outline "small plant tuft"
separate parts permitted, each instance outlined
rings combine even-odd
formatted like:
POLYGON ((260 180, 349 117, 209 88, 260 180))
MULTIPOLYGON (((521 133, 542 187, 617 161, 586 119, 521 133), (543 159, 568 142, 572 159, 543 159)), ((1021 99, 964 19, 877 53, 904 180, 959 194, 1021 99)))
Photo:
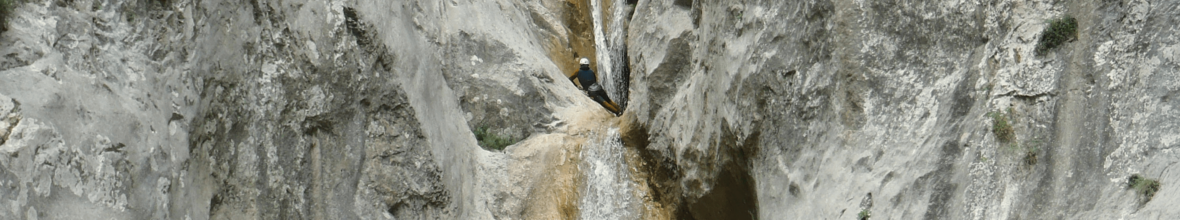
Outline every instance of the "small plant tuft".
POLYGON ((501 151, 508 146, 514 144, 518 140, 509 136, 501 136, 490 132, 489 127, 485 125, 477 127, 473 132, 477 139, 479 145, 483 148, 488 150, 492 150, 501 151))
POLYGON ((869 210, 867 209, 863 209, 862 211, 858 213, 858 215, 857 219, 860 220, 868 220, 871 216, 871 214, 869 210))
POLYGON ((997 139, 1002 143, 1009 143, 1015 139, 1015 135, 1014 130, 1009 120, 1008 116, 1000 112, 991 112, 987 115, 992 118, 993 124, 992 131, 995 135, 997 139))
POLYGON ((1031 166, 1036 165, 1038 161, 1038 153, 1042 144, 1040 140, 1034 140, 1026 143, 1027 147, 1024 148, 1025 153, 1024 162, 1026 165, 1031 166))
POLYGON ((1036 165, 1038 161, 1038 157, 1037 152, 1034 148, 1028 148, 1027 150, 1026 148, 1026 153, 1024 159, 1025 164, 1030 166, 1035 165, 1036 165))
POLYGON ((1063 44, 1070 39, 1076 38, 1077 34, 1077 27, 1078 25, 1076 19, 1068 15, 1063 16, 1063 17, 1049 21, 1049 25, 1043 30, 1041 37, 1036 48, 1036 53, 1039 55, 1043 55, 1049 50, 1063 44))
POLYGON ((1142 176, 1138 174, 1132 174, 1128 179, 1127 185, 1129 189, 1132 189, 1136 192, 1141 196, 1141 203, 1145 203, 1151 200, 1155 193, 1160 190, 1160 182, 1157 180, 1147 178, 1142 176))

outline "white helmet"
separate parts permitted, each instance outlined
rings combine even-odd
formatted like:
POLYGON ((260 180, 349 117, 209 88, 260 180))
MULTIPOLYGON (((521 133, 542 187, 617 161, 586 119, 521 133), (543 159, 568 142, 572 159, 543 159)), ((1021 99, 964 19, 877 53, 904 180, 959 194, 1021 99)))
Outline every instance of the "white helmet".
POLYGON ((581 58, 579 62, 582 65, 589 65, 590 63, 589 59, 587 58, 581 58))

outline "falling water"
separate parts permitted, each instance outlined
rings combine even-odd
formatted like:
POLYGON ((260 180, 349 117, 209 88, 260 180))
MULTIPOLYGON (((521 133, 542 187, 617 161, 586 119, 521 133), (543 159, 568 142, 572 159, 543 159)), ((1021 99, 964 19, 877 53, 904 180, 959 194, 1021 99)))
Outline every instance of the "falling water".
POLYGON ((616 0, 611 2, 609 24, 605 24, 600 0, 591 0, 592 16, 594 20, 594 33, 600 82, 612 100, 625 108, 627 101, 626 90, 629 83, 629 71, 627 67, 625 38, 627 17, 625 0, 616 0), (604 27, 610 28, 604 31, 604 27))
MULTIPOLYGON (((583 176, 583 183, 580 188, 579 219, 638 219, 645 204, 636 195, 636 184, 631 177, 631 172, 624 156, 625 150, 620 137, 618 128, 606 128, 604 133, 594 133, 582 148, 580 155, 582 161, 579 165, 579 169, 583 176)), ((609 30, 604 30, 603 14, 600 0, 591 0, 592 16, 594 20, 594 30, 599 81, 612 99, 617 103, 625 107, 626 73, 624 34, 625 1, 615 0, 612 5, 609 30)))
POLYGON ((624 149, 617 128, 611 128, 604 134, 600 134, 594 139, 589 140, 582 148, 581 154, 582 162, 579 166, 584 178, 584 183, 581 189, 580 214, 580 219, 638 219, 644 203, 634 196, 636 192, 636 183, 632 181, 630 172, 627 164, 624 160, 624 149))

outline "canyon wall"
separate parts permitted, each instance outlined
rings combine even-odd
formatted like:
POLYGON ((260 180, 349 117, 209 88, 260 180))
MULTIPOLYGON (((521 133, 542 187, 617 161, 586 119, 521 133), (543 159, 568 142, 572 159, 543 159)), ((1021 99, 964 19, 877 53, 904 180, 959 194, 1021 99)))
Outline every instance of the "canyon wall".
MULTIPOLYGON (((630 24, 628 40, 632 71, 630 110, 650 137, 647 148, 658 156, 675 181, 663 188, 683 192, 688 206, 756 195, 757 215, 764 219, 857 218, 861 210, 881 219, 954 219, 1065 218, 1074 219, 1157 218, 1176 215, 1173 205, 1176 174, 1168 172, 1178 158, 1171 149, 1177 145, 1176 55, 1176 1, 763 1, 743 2, 699 0, 695 1, 640 1, 630 24), (1078 32, 1063 44, 1042 54, 1035 51, 1043 30, 1051 21, 1066 16, 1076 18, 1078 32), (1161 181, 1160 191, 1149 200, 1126 186, 1133 173, 1161 181), (731 190, 737 186, 752 186, 753 190, 731 190)), ((693 212, 697 217, 716 214, 693 212)))

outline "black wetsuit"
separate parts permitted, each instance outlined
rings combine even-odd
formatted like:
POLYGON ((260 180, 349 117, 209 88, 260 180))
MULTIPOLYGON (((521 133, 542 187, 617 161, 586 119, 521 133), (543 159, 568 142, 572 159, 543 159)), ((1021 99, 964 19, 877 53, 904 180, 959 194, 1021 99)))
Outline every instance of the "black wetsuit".
POLYGON ((597 85, 595 73, 589 69, 589 65, 581 65, 580 70, 575 74, 569 78, 572 82, 576 77, 583 87, 582 89, 588 92, 588 94, 593 100, 602 104, 605 102, 611 102, 609 97, 599 84, 597 85))
POLYGON ((590 87, 590 85, 596 84, 596 80, 595 73, 589 69, 589 65, 581 65, 580 70, 574 75, 570 77, 571 81, 577 78, 582 86, 586 89, 590 87))

